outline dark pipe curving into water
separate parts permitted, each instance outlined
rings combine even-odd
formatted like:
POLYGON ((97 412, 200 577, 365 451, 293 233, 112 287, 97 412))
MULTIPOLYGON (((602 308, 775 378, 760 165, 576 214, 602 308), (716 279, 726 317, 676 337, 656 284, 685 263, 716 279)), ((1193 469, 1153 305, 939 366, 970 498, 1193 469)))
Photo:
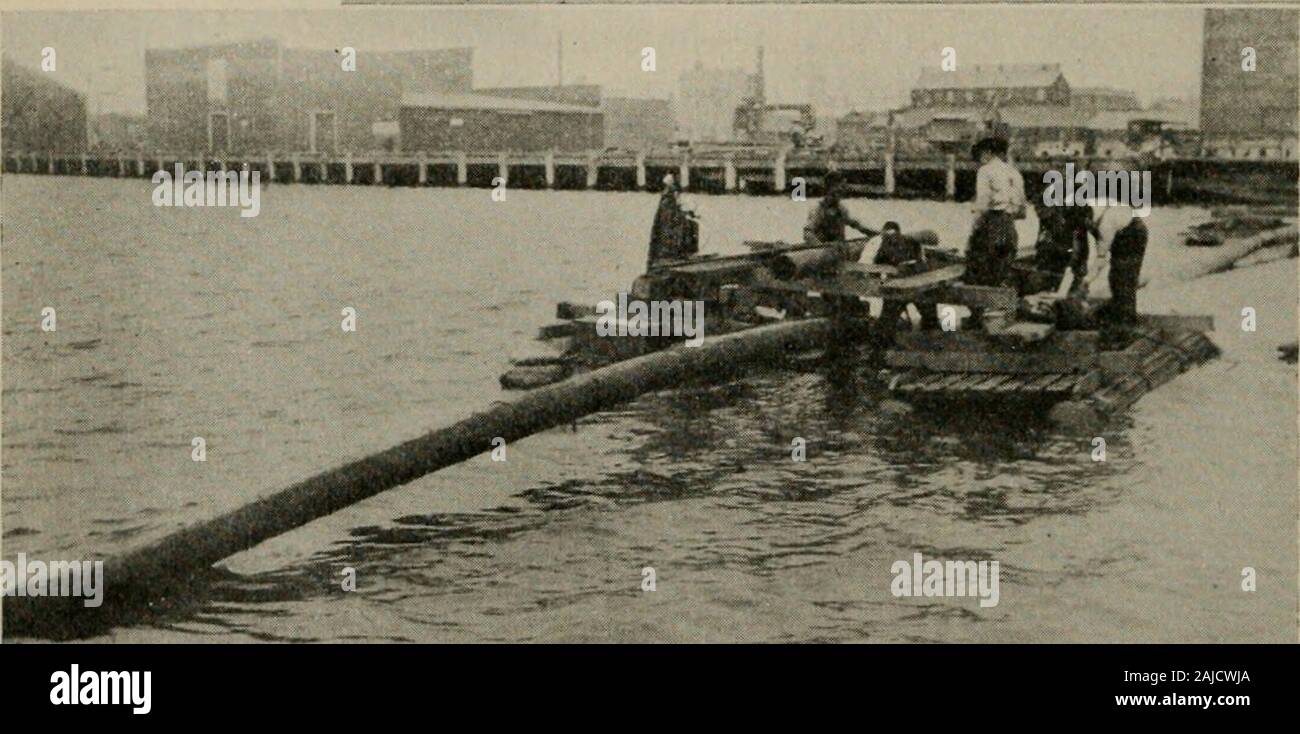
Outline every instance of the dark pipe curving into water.
POLYGON ((225 558, 370 497, 491 450, 494 437, 510 442, 653 392, 689 382, 718 382, 734 378, 743 367, 773 363, 782 355, 827 347, 838 327, 829 319, 820 318, 768 325, 707 339, 698 347, 677 346, 591 371, 529 392, 448 426, 312 477, 212 519, 197 523, 109 560, 104 564, 105 601, 100 608, 85 608, 80 597, 4 597, 4 634, 64 638, 93 634, 115 624, 128 624, 165 599, 190 594, 214 574, 213 565, 225 558))

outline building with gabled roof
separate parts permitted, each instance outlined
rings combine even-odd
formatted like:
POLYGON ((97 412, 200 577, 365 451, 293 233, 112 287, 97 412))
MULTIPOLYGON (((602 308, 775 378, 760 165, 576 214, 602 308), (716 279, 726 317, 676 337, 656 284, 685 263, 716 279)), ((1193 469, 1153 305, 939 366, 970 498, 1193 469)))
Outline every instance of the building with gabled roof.
POLYGON ((931 67, 925 67, 911 93, 912 106, 994 104, 1068 104, 1070 89, 1058 63, 1035 64, 994 64, 959 66, 951 72, 931 67))

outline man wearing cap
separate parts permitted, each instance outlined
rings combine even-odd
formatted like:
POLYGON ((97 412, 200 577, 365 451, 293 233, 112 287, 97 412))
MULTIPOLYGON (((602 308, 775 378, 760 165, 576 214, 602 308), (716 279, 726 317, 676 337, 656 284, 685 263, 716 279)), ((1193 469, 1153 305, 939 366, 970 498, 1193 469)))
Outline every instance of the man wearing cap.
POLYGON ((846 238, 846 227, 851 227, 870 237, 875 236, 877 232, 867 227, 851 216, 841 200, 843 189, 843 177, 838 171, 830 171, 825 178, 826 193, 818 205, 810 214, 804 230, 805 243, 812 245, 823 244, 837 246, 843 261, 852 261, 857 259, 862 249, 844 245, 846 238))
POLYGON ((1000 286, 1006 281, 1019 244, 1014 221, 1024 217, 1026 202, 1023 179, 1020 173, 1006 161, 1008 143, 1004 138, 991 137, 982 139, 972 148, 973 155, 980 164, 976 179, 976 193, 973 205, 976 218, 967 247, 965 282, 975 285, 1000 286))

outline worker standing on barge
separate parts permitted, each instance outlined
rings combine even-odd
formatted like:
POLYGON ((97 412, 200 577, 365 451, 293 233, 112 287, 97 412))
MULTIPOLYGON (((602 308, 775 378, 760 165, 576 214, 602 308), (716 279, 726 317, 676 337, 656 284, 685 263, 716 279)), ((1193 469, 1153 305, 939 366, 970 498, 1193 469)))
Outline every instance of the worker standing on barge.
POLYGON ((1034 203, 1038 221, 1038 231, 1035 244, 1034 267, 1037 275, 1026 292, 1054 291, 1062 287, 1067 271, 1072 275, 1069 287, 1070 295, 1081 295, 1087 270, 1089 224, 1092 218, 1089 209, 1083 206, 1055 206, 1040 201, 1034 203))
POLYGON ((1099 321, 1120 337, 1138 322, 1136 295, 1148 237, 1147 226, 1129 205, 1105 202, 1092 205, 1088 230, 1095 237, 1094 254, 1085 283, 1090 284, 1100 277, 1102 271, 1108 271, 1107 279, 1110 290, 1110 301, 1104 305, 1098 314, 1099 321))
POLYGON ((661 263, 683 260, 698 253, 698 224, 695 213, 682 204, 674 177, 670 173, 663 178, 664 187, 652 226, 647 264, 647 271, 661 263))
POLYGON ((1022 175, 1007 160, 1008 144, 1005 138, 991 137, 978 140, 971 153, 980 164, 976 179, 976 192, 973 207, 976 217, 967 248, 965 282, 972 285, 1001 286, 1006 280, 1017 251, 1018 242, 1015 221, 1025 217, 1026 200, 1022 175))

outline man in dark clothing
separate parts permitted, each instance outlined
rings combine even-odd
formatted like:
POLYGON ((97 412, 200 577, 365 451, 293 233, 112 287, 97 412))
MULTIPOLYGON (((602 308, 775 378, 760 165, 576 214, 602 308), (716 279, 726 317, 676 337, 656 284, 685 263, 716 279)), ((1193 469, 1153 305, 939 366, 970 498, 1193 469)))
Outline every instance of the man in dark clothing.
POLYGON ((1109 263, 1108 283, 1111 293, 1111 301, 1100 311, 1102 322, 1124 327, 1136 325, 1138 321, 1137 304, 1137 291, 1148 238, 1148 230, 1141 218, 1133 217, 1130 222, 1115 232, 1109 246, 1109 263))
MULTIPOLYGON (((899 224, 890 220, 884 224, 880 237, 881 243, 872 262, 879 265, 888 265, 899 268, 901 274, 912 274, 925 271, 927 267, 922 244, 916 240, 902 234, 899 224)), ((886 299, 882 305, 880 320, 882 342, 887 343, 891 341, 901 316, 906 312, 907 302, 886 299)), ((918 309, 921 313, 923 329, 935 329, 940 327, 937 304, 918 304, 918 309)))
POLYGON ((678 191, 671 173, 663 179, 665 187, 658 206, 652 228, 647 265, 647 271, 660 263, 685 259, 698 253, 698 224, 693 213, 683 208, 678 198, 678 191))
POLYGON ((879 265, 888 265, 905 270, 911 268, 921 268, 924 264, 924 254, 921 244, 914 239, 904 236, 900 230, 900 226, 895 222, 891 221, 885 223, 880 235, 881 241, 873 262, 879 265))
POLYGON ((1035 269, 1039 275, 1027 292, 1055 291, 1061 284, 1067 269, 1074 273, 1070 289, 1071 295, 1080 293, 1087 273, 1089 208, 1081 206, 1051 206, 1038 201, 1035 206, 1039 222, 1039 227, 1035 247, 1035 269))
POLYGON ((853 218, 841 201, 843 190, 843 178, 839 172, 831 171, 825 177, 826 192, 822 200, 810 214, 804 230, 804 242, 811 245, 823 244, 836 246, 844 262, 855 261, 860 253, 862 248, 845 244, 846 236, 846 227, 851 227, 870 237, 878 233, 853 218))

